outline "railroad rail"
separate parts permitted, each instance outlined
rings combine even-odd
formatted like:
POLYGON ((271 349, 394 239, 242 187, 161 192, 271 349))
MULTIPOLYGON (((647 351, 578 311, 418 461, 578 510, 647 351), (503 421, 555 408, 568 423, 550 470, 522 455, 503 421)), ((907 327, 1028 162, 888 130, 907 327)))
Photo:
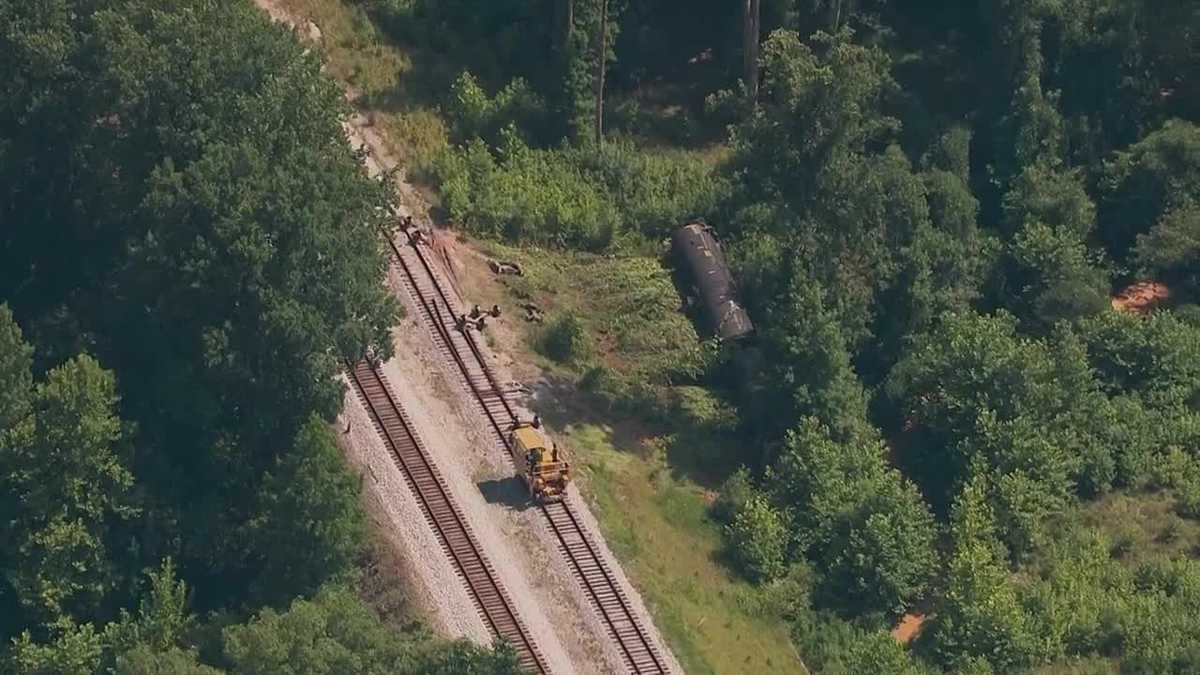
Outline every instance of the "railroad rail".
MULTIPOLYGON (((401 277, 403 284, 420 309, 420 313, 430 328, 438 351, 457 366, 463 384, 476 406, 488 421, 496 447, 520 470, 507 448, 506 433, 519 419, 507 398, 505 390, 496 380, 469 328, 462 327, 457 318, 462 316, 461 309, 446 292, 417 241, 408 235, 408 246, 397 246, 392 237, 386 237, 403 273, 401 277)), ((561 501, 541 505, 541 510, 558 541, 560 549, 632 672, 638 675, 669 673, 666 661, 633 610, 629 599, 569 500, 565 498, 561 501)))
POLYGON ((545 660, 515 610, 493 567, 486 557, 450 494, 445 482, 413 428, 405 412, 392 395, 384 375, 365 361, 347 367, 348 374, 377 431, 386 443, 413 493, 425 517, 467 588, 482 618, 493 635, 510 643, 516 651, 521 666, 528 671, 543 674, 550 673, 545 660))

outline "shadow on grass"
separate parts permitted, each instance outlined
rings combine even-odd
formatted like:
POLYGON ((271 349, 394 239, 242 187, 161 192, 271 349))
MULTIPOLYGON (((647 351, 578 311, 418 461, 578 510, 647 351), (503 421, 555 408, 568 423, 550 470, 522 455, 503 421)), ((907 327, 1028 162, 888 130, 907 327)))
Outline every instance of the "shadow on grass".
POLYGON ((738 468, 751 462, 752 458, 744 451, 744 443, 731 433, 699 427, 684 429, 677 432, 667 447, 667 459, 675 478, 686 478, 708 489, 715 490, 738 468))
POLYGON ((398 74, 395 86, 383 91, 373 92, 359 100, 361 106, 389 113, 406 113, 422 109, 435 109, 444 103, 452 82, 465 68, 464 64, 456 62, 423 46, 410 44, 399 44, 408 62, 406 67, 398 74))
POLYGON ((655 435, 654 431, 637 419, 630 417, 622 418, 619 414, 607 409, 605 403, 587 392, 580 390, 573 379, 563 375, 548 373, 535 387, 534 406, 541 417, 553 427, 562 429, 570 425, 587 424, 604 429, 609 441, 617 450, 644 456, 646 447, 643 441, 655 435))
POLYGON ((535 406, 542 418, 553 427, 563 429, 570 425, 588 424, 604 431, 607 442, 618 451, 647 458, 657 444, 663 447, 665 460, 672 479, 689 481, 709 490, 716 490, 729 475, 752 460, 742 450, 744 444, 731 432, 690 424, 684 419, 665 419, 651 411, 625 411, 594 394, 579 389, 572 378, 558 374, 548 374, 535 390, 535 406))

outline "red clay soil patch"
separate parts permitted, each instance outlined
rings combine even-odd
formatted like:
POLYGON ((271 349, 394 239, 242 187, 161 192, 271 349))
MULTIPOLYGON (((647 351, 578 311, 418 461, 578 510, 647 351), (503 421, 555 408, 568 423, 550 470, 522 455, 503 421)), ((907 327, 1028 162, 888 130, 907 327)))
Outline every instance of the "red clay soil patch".
POLYGON ((891 633, 893 638, 900 644, 907 645, 919 635, 928 616, 921 613, 911 613, 905 615, 891 633))
POLYGON ((458 243, 453 234, 446 230, 433 229, 431 233, 431 247, 443 265, 443 270, 447 272, 447 277, 460 301, 465 301, 459 278, 460 269, 458 243))
POLYGON ((1111 301, 1114 310, 1138 313, 1147 313, 1158 307, 1170 298, 1171 293, 1169 288, 1162 283, 1151 281, 1143 281, 1132 284, 1113 297, 1111 301))

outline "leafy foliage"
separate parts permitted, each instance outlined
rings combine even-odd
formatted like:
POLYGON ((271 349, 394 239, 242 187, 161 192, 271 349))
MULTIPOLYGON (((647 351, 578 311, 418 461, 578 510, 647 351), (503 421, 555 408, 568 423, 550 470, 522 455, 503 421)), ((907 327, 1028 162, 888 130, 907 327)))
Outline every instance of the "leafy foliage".
POLYGON ((780 511, 764 495, 752 495, 738 506, 731 523, 727 527, 730 549, 738 565, 753 579, 768 580, 780 576, 785 568, 788 543, 788 524, 786 514, 780 511))
POLYGON ((787 445, 769 476, 777 500, 796 516, 792 536, 797 550, 813 558, 816 569, 825 576, 817 599, 848 612, 856 609, 898 615, 923 594, 936 563, 933 552, 934 520, 914 487, 884 463, 884 449, 878 441, 862 440, 840 443, 831 440, 827 430, 810 418, 788 437, 787 445))
POLYGON ((299 592, 306 595, 314 592, 328 579, 352 568, 363 547, 365 535, 364 520, 358 503, 358 480, 346 470, 331 428, 314 414, 299 432, 291 452, 279 460, 276 468, 265 475, 261 496, 260 516, 250 524, 249 533, 273 554, 264 559, 254 592, 268 604, 277 605, 299 592))
POLYGON ((545 105, 522 78, 513 80, 493 97, 489 97, 475 78, 465 70, 453 83, 451 91, 452 102, 448 114, 453 123, 455 134, 461 141, 480 137, 493 144, 499 142, 501 130, 511 125, 517 129, 533 129, 538 126, 539 118, 545 114, 545 105))
POLYGON ((417 642, 400 638, 385 626, 346 589, 329 588, 309 600, 297 600, 283 613, 267 609, 247 624, 226 628, 223 632, 224 651, 230 675, 268 675, 292 673, 330 674, 339 673, 402 673, 516 675, 520 672, 512 652, 492 654, 461 642, 446 650, 429 650, 417 642))
MULTIPOLYGON (((123 430, 115 411, 117 400, 115 379, 85 354, 55 369, 29 393, 32 418, 23 428, 10 427, 0 454, 1 481, 4 497, 0 504, 7 525, 2 533, 7 581, 28 613, 46 624, 76 616, 91 617, 99 610, 104 597, 121 581, 108 552, 116 527, 137 513, 130 494, 133 479, 119 453, 123 430)), ((17 343, 18 357, 26 345, 17 343)))
POLYGON ((1137 236, 1145 234, 1168 213, 1183 206, 1200 187, 1200 131, 1192 122, 1171 121, 1125 150, 1117 153, 1104 167, 1102 186, 1105 201, 1101 229, 1105 242, 1114 255, 1121 257, 1129 254, 1135 245, 1137 236))
MULTIPOLYGON (((346 146, 342 124, 348 112, 341 90, 321 72, 322 62, 251 4, 234 0, 0 0, 0 223, 0 479, 0 671, 20 673, 166 672, 215 673, 220 649, 195 650, 202 626, 187 606, 192 595, 227 626, 266 603, 281 605, 352 573, 360 553, 363 529, 356 490, 326 426, 340 408, 344 391, 336 376, 343 363, 372 349, 387 356, 396 304, 379 281, 386 263, 376 229, 387 216, 388 187, 367 178, 359 157, 346 146), (163 565, 143 584, 141 571, 163 565)), ((402 641, 438 668, 511 669, 508 654, 494 657, 409 632, 402 641)), ((343 609, 379 634, 387 632, 368 609, 343 590, 343 609)))
POLYGON ((566 313, 555 318, 545 329, 541 343, 541 349, 549 357, 560 362, 578 362, 587 359, 591 352, 592 348, 589 342, 589 337, 580 318, 572 313, 566 313))
POLYGON ((441 185, 443 202, 451 220, 480 235, 596 250, 641 237, 660 238, 687 216, 712 210, 724 192, 723 183, 712 175, 709 167, 685 155, 643 153, 629 142, 611 141, 597 151, 580 149, 542 150, 529 147, 510 126, 500 132, 499 146, 492 148, 478 138, 441 156, 433 171, 441 185))
POLYGON ((1135 254, 1138 262, 1149 272, 1173 279, 1179 278, 1186 288, 1194 292, 1200 291, 1200 213, 1193 204, 1185 204, 1165 214, 1147 233, 1138 235, 1135 254))
MULTIPOLYGON (((647 3, 513 0, 360 0, 385 34, 453 62, 434 86, 456 142, 431 168, 448 218, 478 235, 521 243, 616 254, 573 260, 605 294, 572 320, 569 301, 551 307, 550 350, 587 372, 582 382, 613 409, 736 434, 749 469, 730 478, 713 510, 729 537, 731 558, 779 599, 809 665, 833 672, 995 671, 1118 664, 1133 673, 1195 670, 1195 564, 1181 554, 1134 551, 1136 539, 1087 529, 1078 513, 1123 487, 1137 500, 1168 499, 1174 519, 1163 540, 1184 540, 1200 505, 1200 374, 1194 303, 1198 280, 1200 13, 1193 3, 1127 0, 991 0, 975 3, 763 1, 758 99, 745 87, 740 7, 708 0, 647 3), (704 215, 720 228, 759 338, 740 356, 698 341, 660 264, 646 255, 680 221, 704 215), (1142 317, 1109 311, 1110 284, 1153 274, 1183 306, 1142 317), (590 144, 597 65, 607 67, 607 114, 643 136, 590 144), (927 603, 935 616, 912 657, 881 630, 886 620, 927 603), (726 147, 695 151, 730 123, 726 147)), ((320 73, 320 60, 235 0, 0 0, 0 297, 0 570, 0 634, 17 636, 3 667, 18 672, 459 671, 512 669, 509 658, 386 635, 347 590, 316 590, 353 569, 362 535, 353 489, 324 426, 340 405, 340 360, 387 349, 394 306, 378 283, 384 260, 371 233, 386 215, 387 190, 366 179, 342 140, 343 96, 320 73), (319 593, 226 630, 225 642, 195 653, 184 580, 204 610, 243 613, 319 593), (140 588, 138 574, 168 558, 177 561, 140 588)), ((515 292, 573 288, 551 264, 512 283, 515 292)), ((387 101, 404 106, 402 86, 387 101)))

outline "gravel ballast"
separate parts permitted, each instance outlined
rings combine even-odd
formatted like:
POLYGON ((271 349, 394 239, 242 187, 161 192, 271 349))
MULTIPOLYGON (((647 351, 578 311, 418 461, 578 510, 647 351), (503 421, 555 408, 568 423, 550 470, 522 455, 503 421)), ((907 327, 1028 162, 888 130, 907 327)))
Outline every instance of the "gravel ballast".
MULTIPOLYGON (((454 366, 437 352, 427 328, 414 319, 420 312, 400 285, 394 265, 387 281, 409 313, 392 332, 397 354, 381 368, 446 482, 452 495, 553 672, 560 674, 604 675, 628 670, 620 652, 572 572, 540 510, 529 505, 525 489, 504 452, 497 449, 482 416, 461 384, 454 366)), ((339 436, 349 463, 362 475, 364 499, 383 540, 396 547, 397 558, 408 563, 401 577, 414 603, 438 633, 488 644, 491 638, 464 586, 427 523, 402 474, 353 391, 348 391, 339 436), (342 434, 348 420, 351 431, 342 434)), ((404 174, 383 140, 364 117, 358 114, 344 124, 350 146, 368 151, 366 166, 373 177, 390 171, 397 184, 397 208, 428 228, 427 210, 418 191, 404 180, 404 174)), ((591 512, 572 486, 568 496, 628 597, 639 618, 673 672, 683 672, 657 632, 638 592, 632 587, 601 537, 591 512)), ((301 29, 299 39, 320 40, 307 19, 290 15, 280 0, 253 0, 276 20, 301 29)), ((485 344, 480 344, 494 369, 498 365, 485 344)), ((499 368, 500 381, 509 381, 507 371, 499 368)))

